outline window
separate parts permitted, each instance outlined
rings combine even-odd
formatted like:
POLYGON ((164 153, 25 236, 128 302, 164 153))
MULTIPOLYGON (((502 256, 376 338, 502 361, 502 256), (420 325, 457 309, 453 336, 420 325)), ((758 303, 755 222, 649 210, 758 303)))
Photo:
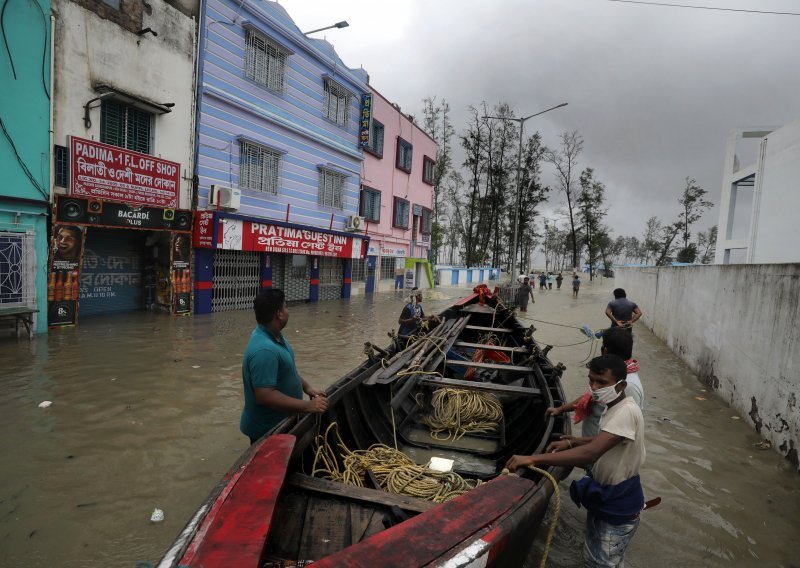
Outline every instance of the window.
POLYGON ((434 185, 435 173, 435 169, 436 163, 432 159, 425 155, 423 162, 423 171, 422 178, 424 182, 430 185, 434 185))
POLYGON ((370 222, 380 222, 380 205, 381 193, 378 191, 364 186, 361 191, 360 211, 360 215, 370 222))
POLYGON ((340 259, 333 257, 319 257, 319 279, 321 284, 341 284, 343 277, 343 270, 340 259))
POLYGON ((319 185, 318 204, 325 206, 343 209, 343 198, 346 179, 346 175, 320 167, 319 172, 319 185))
POLYGON ((413 148, 411 144, 401 138, 398 138, 396 167, 408 173, 411 173, 412 161, 412 150, 413 148))
POLYGON ((409 202, 403 198, 394 197, 394 205, 393 226, 406 229, 409 227, 409 202))
POLYGON ((239 187, 277 195, 279 182, 280 153, 269 148, 247 141, 241 140, 240 145, 240 172, 239 187))
POLYGON ((351 282, 364 282, 366 275, 366 268, 367 258, 363 259, 352 259, 352 267, 351 282))
POLYGON ((379 157, 383 157, 384 141, 384 125, 373 119, 370 134, 369 144, 367 150, 379 157))
POLYGON ((252 30, 246 30, 245 76, 264 87, 281 93, 284 89, 286 73, 287 52, 264 36, 252 30))
POLYGON ((101 124, 100 141, 108 144, 143 153, 149 154, 151 150, 151 137, 152 115, 147 112, 114 100, 103 100, 101 108, 101 124))
POLYGON ((306 279, 308 275, 307 274, 308 257, 305 255, 293 254, 291 260, 290 277, 293 279, 306 279))
POLYGON ((431 234, 432 228, 432 210, 423 207, 421 218, 421 225, 420 232, 423 234, 431 234))
POLYGON ((389 279, 394 280, 396 267, 397 262, 395 257, 383 256, 381 257, 380 276, 380 280, 387 280, 389 279))
POLYGON ((349 118, 350 93, 343 87, 332 80, 326 79, 324 85, 324 116, 342 126, 346 126, 348 122, 349 118))
POLYGON ((54 182, 56 186, 65 187, 69 187, 69 169, 68 150, 65 146, 54 145, 54 168, 55 178, 54 182))

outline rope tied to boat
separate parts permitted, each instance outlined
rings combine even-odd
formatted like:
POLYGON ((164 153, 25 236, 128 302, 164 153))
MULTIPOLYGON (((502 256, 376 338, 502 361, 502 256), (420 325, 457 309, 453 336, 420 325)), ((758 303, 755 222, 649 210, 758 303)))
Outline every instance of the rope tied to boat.
MULTIPOLYGON (((527 468, 547 478, 553 486, 554 490, 555 504, 552 518, 549 526, 540 564, 540 568, 545 568, 547 560, 554 536, 557 523, 560 515, 561 503, 560 488, 559 490, 558 482, 552 474, 543 469, 531 465, 527 468)), ((510 472, 506 467, 501 471, 501 475, 515 475, 517 474, 510 472)))
POLYGON ((364 487, 368 469, 382 488, 390 493, 406 495, 438 503, 448 501, 482 484, 481 480, 468 480, 453 472, 440 472, 432 470, 427 465, 418 465, 407 455, 391 447, 381 444, 372 445, 368 449, 351 451, 344 443, 339 435, 337 422, 332 422, 323 435, 317 436, 315 443, 317 447, 311 475, 359 487, 364 487), (333 429, 341 452, 341 465, 328 439, 333 429))
MULTIPOLYGON (((431 437, 438 440, 458 440, 466 434, 496 432, 503 418, 503 408, 499 400, 494 394, 450 387, 442 387, 435 390, 431 397, 432 412, 423 416, 420 421, 430 428, 431 437)), ((419 392, 414 399, 422 409, 423 403, 420 397, 424 394, 419 392)))

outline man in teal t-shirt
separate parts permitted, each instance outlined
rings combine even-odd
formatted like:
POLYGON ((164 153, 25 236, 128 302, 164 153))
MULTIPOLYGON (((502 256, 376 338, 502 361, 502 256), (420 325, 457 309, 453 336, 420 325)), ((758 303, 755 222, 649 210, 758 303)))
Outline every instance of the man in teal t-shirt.
POLYGON ((296 369, 294 353, 291 346, 281 332, 288 322, 288 309, 283 291, 276 289, 270 289, 258 295, 254 301, 254 309, 258 325, 252 333, 244 355, 242 370, 245 403, 240 420, 240 429, 253 443, 289 415, 304 412, 324 413, 328 405, 325 394, 315 389, 302 379, 296 369), (303 392, 310 396, 312 400, 303 400, 303 392))

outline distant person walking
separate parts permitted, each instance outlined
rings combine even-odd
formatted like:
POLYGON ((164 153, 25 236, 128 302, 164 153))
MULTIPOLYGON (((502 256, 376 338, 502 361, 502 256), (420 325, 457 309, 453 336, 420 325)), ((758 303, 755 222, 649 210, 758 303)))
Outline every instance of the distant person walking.
POLYGON ((618 327, 625 328, 632 332, 632 325, 642 317, 642 310, 633 302, 627 299, 625 290, 621 288, 617 288, 613 292, 615 299, 608 303, 605 313, 607 317, 611 320, 611 327, 618 327))
POLYGON ((577 274, 575 274, 573 279, 572 286, 573 293, 573 297, 576 298, 578 297, 581 281, 577 274))
POLYGON ((553 284, 555 279, 553 273, 549 272, 547 276, 547 285, 549 290, 552 290, 553 284))
POLYGON ((524 313, 527 312, 527 307, 529 297, 535 304, 535 299, 533 295, 532 288, 529 282, 529 278, 525 277, 516 294, 516 304, 519 308, 520 312, 524 313))
POLYGON ((562 274, 560 271, 559 273, 555 279, 556 280, 557 288, 558 289, 560 290, 562 283, 564 279, 562 274))
POLYGON ((538 277, 540 286, 540 290, 544 290, 546 289, 546 285, 547 277, 544 272, 541 272, 538 277))

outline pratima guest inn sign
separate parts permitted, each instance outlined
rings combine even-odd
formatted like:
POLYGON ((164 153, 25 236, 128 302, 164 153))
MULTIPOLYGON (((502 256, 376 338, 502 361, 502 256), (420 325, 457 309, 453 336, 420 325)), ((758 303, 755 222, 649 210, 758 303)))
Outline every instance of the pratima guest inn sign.
POLYGON ((180 164, 137 152, 72 136, 70 140, 70 195, 167 208, 177 208, 180 184, 180 164))

